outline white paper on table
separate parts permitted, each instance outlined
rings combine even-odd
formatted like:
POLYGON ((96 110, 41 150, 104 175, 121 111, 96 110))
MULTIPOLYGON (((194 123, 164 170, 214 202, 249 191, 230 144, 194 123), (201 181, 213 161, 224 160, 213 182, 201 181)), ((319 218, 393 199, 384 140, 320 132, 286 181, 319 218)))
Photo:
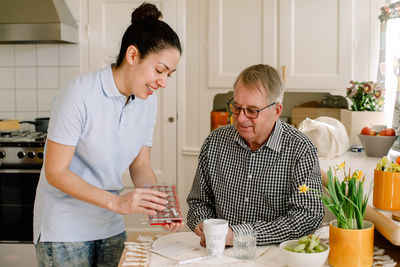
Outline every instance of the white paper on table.
POLYGON ((174 241, 176 242, 171 243, 166 246, 157 248, 153 248, 151 251, 167 258, 175 260, 180 256, 189 252, 191 252, 198 249, 198 244, 195 244, 191 245, 185 244, 179 241, 174 241))
MULTIPOLYGON (((172 262, 168 262, 169 260, 178 261, 182 261, 204 256, 208 255, 205 247, 200 246, 200 237, 192 232, 179 232, 163 236, 155 241, 152 246, 153 247, 151 251, 154 251, 155 255, 152 255, 151 262, 151 266, 159 266, 162 264, 173 264, 172 262), (163 251, 159 251, 164 249, 165 247, 167 252, 163 251), (170 247, 171 254, 168 252, 170 247), (168 256, 164 255, 168 254, 168 256)), ((218 258, 209 258, 196 263, 198 264, 224 264, 239 263, 244 261, 234 258, 233 247, 229 248, 226 248, 222 257, 218 258)), ((262 255, 269 250, 270 247, 256 247, 256 258, 262 255)))

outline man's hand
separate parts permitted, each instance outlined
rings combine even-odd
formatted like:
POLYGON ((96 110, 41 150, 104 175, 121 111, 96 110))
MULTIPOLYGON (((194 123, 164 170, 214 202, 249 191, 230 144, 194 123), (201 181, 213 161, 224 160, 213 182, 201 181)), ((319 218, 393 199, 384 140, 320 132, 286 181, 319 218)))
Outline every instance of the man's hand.
POLYGON ((140 188, 137 188, 132 191, 124 195, 116 196, 113 200, 109 205, 111 210, 120 214, 123 215, 134 213, 143 213, 149 215, 156 215, 158 210, 164 210, 167 202, 165 198, 167 195, 163 193, 156 190, 140 188))
POLYGON ((229 246, 232 247, 233 245, 233 232, 231 228, 229 227, 228 226, 228 231, 226 239, 226 243, 225 246, 229 246))
MULTIPOLYGON (((197 235, 201 237, 200 244, 201 246, 206 247, 205 234, 204 236, 203 227, 203 222, 201 222, 195 227, 194 231, 197 235)), ((228 246, 233 246, 233 232, 231 228, 229 227, 228 226, 228 231, 226 239, 226 241, 225 245, 228 246)))
POLYGON ((204 233, 203 230, 203 222, 199 223, 195 228, 194 231, 197 235, 201 237, 200 244, 200 245, 204 247, 206 246, 204 233))

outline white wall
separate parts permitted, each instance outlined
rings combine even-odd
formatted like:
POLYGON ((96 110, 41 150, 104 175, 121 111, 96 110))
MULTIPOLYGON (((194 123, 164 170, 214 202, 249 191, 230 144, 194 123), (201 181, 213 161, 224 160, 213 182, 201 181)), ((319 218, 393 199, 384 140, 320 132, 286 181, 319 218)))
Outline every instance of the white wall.
MULTIPOLYGON (((80 72, 80 48, 79 44, 19 44, 15 45, 11 44, 2 44, 0 47, 0 119, 8 118, 29 119, 33 119, 37 117, 48 117, 50 111, 51 103, 58 89, 66 82, 77 76, 80 72)), ((76 22, 79 26, 80 8, 80 0, 66 0, 76 22)))

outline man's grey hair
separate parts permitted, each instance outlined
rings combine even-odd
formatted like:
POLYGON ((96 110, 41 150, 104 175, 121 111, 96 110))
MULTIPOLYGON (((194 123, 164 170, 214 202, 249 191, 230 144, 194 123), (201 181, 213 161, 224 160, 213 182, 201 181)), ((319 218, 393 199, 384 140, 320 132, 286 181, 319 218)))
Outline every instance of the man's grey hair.
POLYGON ((283 86, 283 82, 280 73, 274 68, 268 65, 258 64, 249 67, 242 71, 237 78, 234 84, 234 89, 240 80, 246 87, 253 88, 257 88, 261 93, 265 94, 271 104, 273 102, 282 103, 283 99, 283 93, 284 91, 283 86))

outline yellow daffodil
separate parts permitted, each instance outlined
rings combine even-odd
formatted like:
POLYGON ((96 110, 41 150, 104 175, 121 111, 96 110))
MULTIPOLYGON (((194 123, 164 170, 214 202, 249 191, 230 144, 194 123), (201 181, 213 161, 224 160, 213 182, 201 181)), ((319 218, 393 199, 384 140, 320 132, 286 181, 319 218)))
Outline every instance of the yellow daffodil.
POLYGON ((338 164, 337 167, 337 169, 341 170, 345 168, 345 162, 341 163, 343 164, 338 164))
POLYGON ((298 189, 300 192, 301 193, 306 193, 309 189, 308 185, 307 187, 306 184, 302 184, 304 185, 299 185, 298 189))
POLYGON ((352 176, 354 178, 358 181, 362 180, 363 178, 363 173, 360 169, 360 171, 355 171, 352 176))
POLYGON ((335 165, 335 168, 331 168, 327 171, 328 181, 326 192, 322 192, 311 187, 309 187, 305 184, 298 186, 299 195, 300 194, 310 191, 322 200, 323 203, 336 218, 338 227, 345 229, 363 229, 363 223, 365 212, 365 208, 372 190, 372 185, 366 194, 364 194, 363 184, 364 182, 365 176, 363 172, 359 170, 351 171, 351 168, 345 169, 345 162, 342 163, 335 165), (343 178, 341 180, 338 176, 343 178))

